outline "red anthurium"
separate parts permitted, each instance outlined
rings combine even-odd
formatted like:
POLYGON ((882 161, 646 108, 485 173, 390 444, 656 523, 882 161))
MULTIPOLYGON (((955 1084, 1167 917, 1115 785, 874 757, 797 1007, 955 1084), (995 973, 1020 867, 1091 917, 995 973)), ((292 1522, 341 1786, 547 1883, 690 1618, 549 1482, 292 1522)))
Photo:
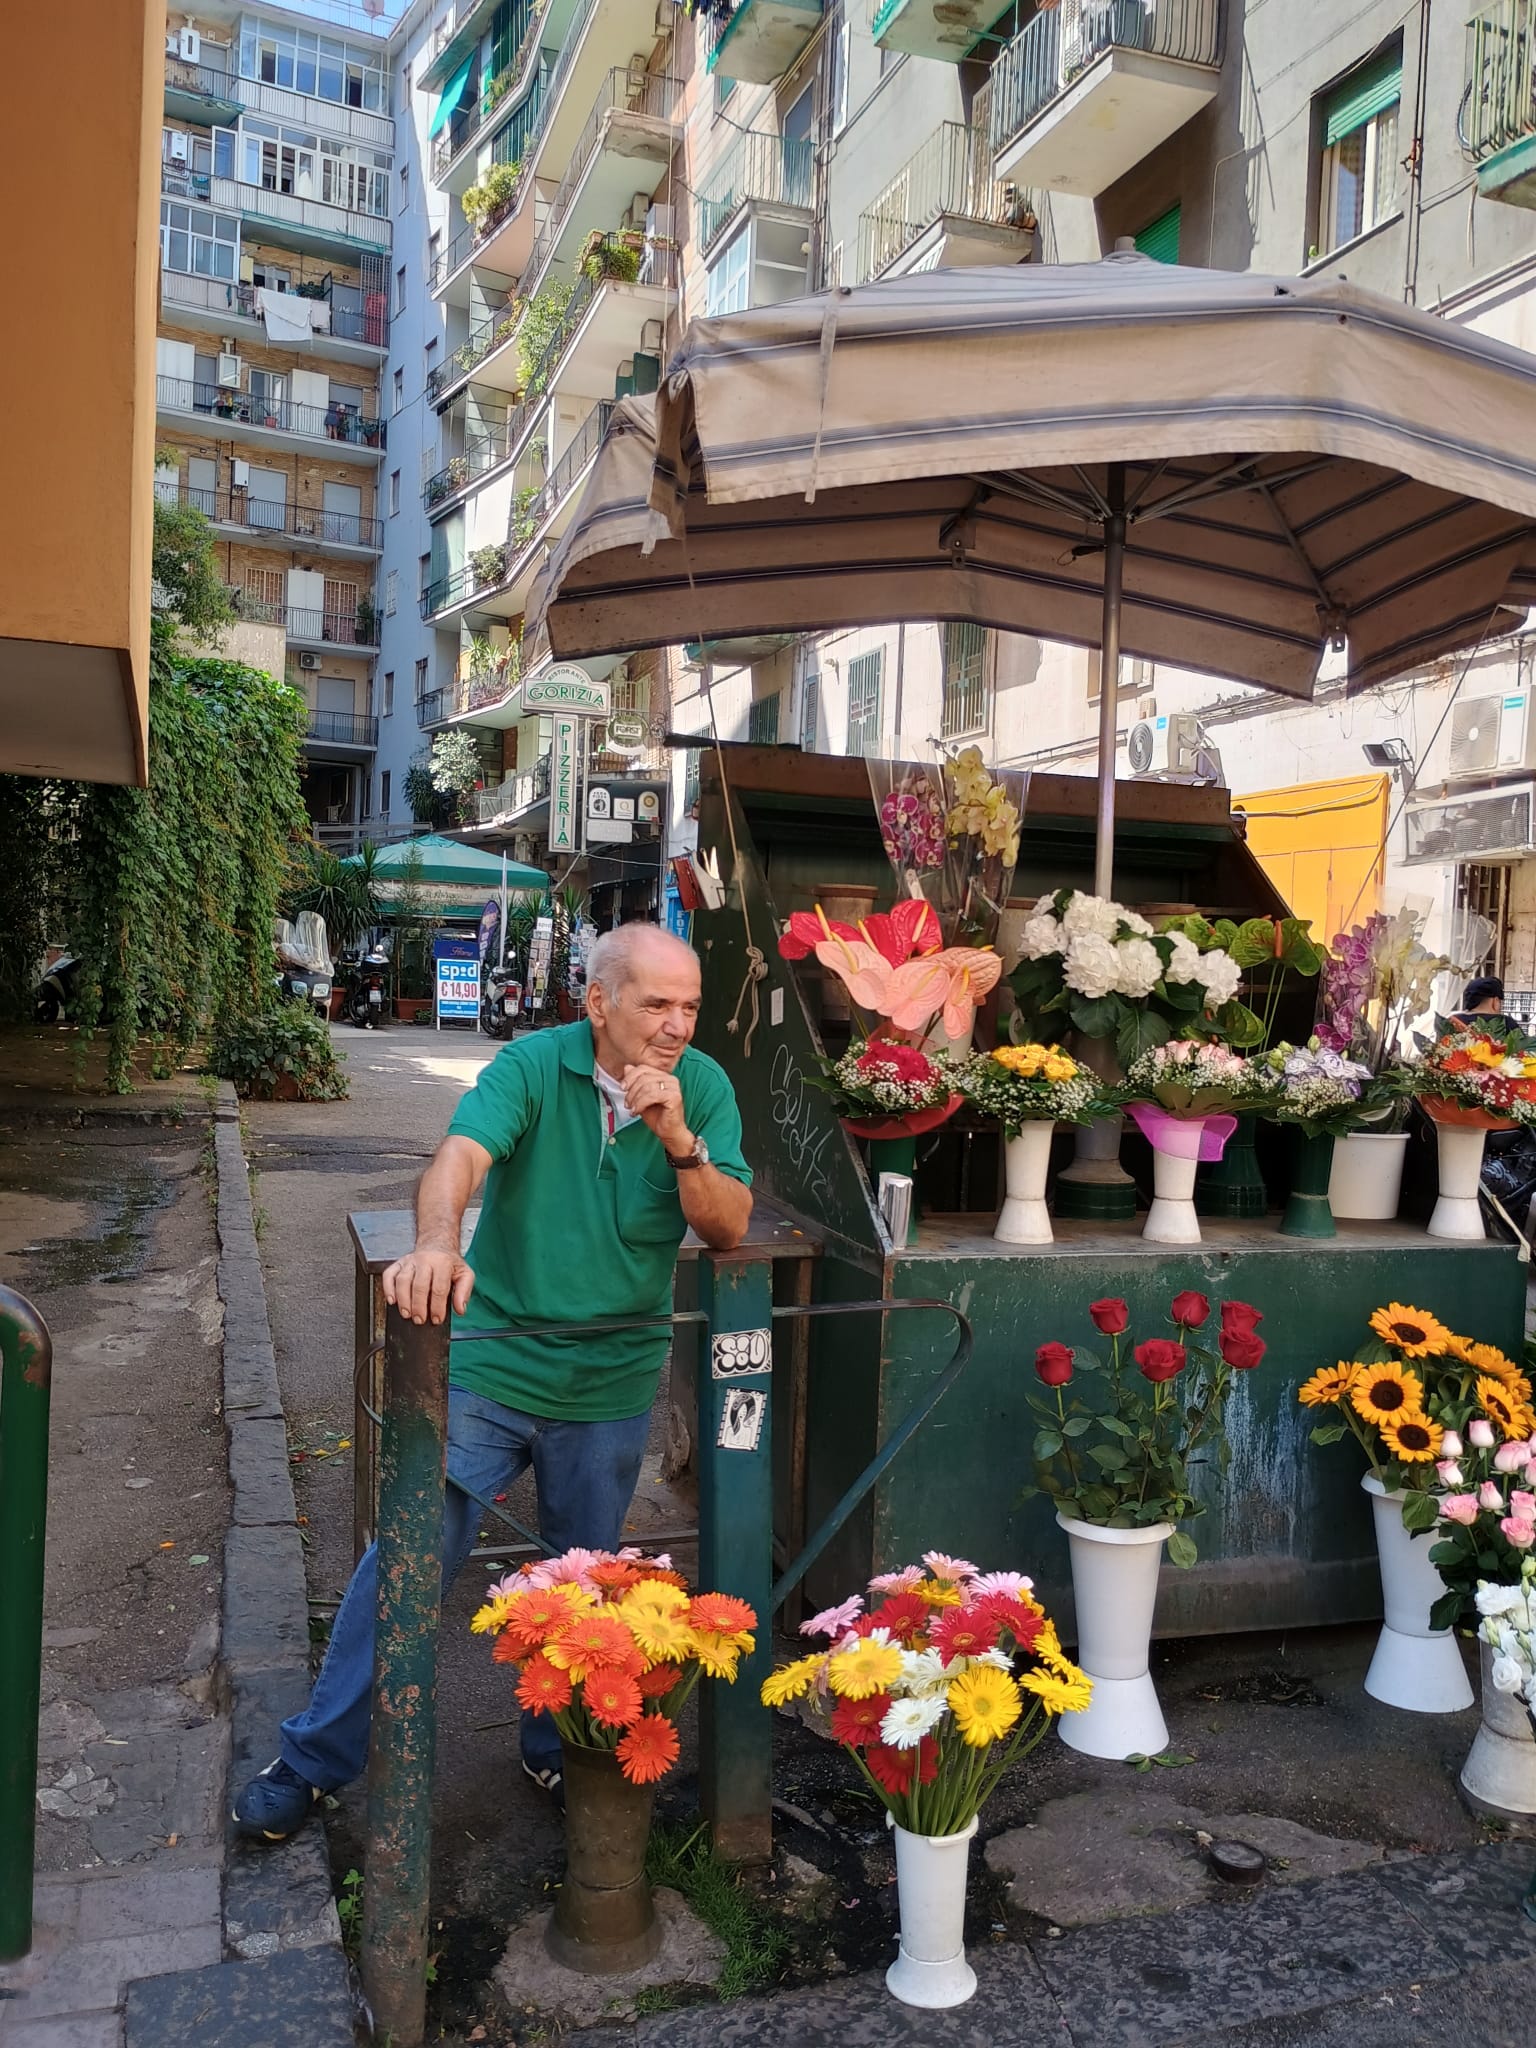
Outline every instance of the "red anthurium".
POLYGON ((908 897, 897 902, 889 913, 875 913, 860 921, 859 932, 894 967, 901 967, 915 954, 924 954, 942 950, 943 940, 937 916, 925 899, 908 897))
POLYGON ((793 960, 806 958, 823 942, 833 936, 849 941, 858 940, 859 934, 856 928, 841 921, 828 919, 819 907, 813 912, 794 912, 779 940, 779 950, 782 957, 793 960))

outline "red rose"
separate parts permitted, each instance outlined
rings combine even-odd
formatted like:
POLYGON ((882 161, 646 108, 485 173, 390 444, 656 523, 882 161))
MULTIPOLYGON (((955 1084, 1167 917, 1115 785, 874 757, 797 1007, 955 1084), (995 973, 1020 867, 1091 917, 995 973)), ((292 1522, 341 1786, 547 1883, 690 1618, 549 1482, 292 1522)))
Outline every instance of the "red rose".
POLYGON ((931 1063, 917 1047, 898 1042, 881 1040, 870 1045, 857 1063, 861 1067, 879 1065, 894 1070, 897 1079, 903 1083, 928 1081, 934 1073, 931 1063))
POLYGON ((1034 1365, 1040 1380, 1049 1387, 1062 1387, 1072 1379, 1074 1352, 1060 1342, 1050 1342, 1038 1348, 1034 1365))
POLYGON ((1137 1345, 1134 1352, 1136 1363, 1145 1377, 1155 1385, 1170 1380, 1183 1370, 1186 1363, 1186 1354, 1184 1345, 1169 1340, 1153 1339, 1137 1345))
POLYGON ((1252 1370, 1260 1364, 1267 1350, 1267 1343, 1254 1333, 1223 1332, 1219 1345, 1222 1357, 1235 1370, 1252 1370))
POLYGON ((1128 1325, 1129 1317, 1126 1301, 1120 1299, 1103 1299, 1090 1304, 1089 1315, 1096 1328, 1103 1334, 1112 1335, 1124 1332, 1128 1325))
POLYGON ((1223 1336, 1235 1335, 1252 1336, 1258 1323, 1264 1319, 1262 1313, 1248 1304, 1236 1301, 1224 1301, 1221 1307, 1221 1326, 1223 1336))
POLYGON ((1210 1315, 1210 1302, 1204 1294, 1191 1290, 1184 1290, 1175 1296, 1171 1305, 1171 1318, 1177 1324, 1191 1329, 1201 1327, 1210 1315))

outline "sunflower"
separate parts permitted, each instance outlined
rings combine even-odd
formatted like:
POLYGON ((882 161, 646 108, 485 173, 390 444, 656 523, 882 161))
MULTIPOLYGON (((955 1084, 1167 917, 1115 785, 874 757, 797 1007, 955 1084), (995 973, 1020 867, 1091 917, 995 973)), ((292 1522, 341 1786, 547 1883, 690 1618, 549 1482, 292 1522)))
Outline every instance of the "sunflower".
POLYGON ((1394 1362, 1363 1366, 1349 1386, 1349 1399, 1358 1414, 1367 1421, 1379 1426, 1406 1412, 1422 1412, 1424 1391, 1422 1383, 1415 1374, 1394 1362))
POLYGON ((1494 1379, 1507 1388, 1517 1404, 1530 1405, 1532 1390, 1530 1380, 1521 1369, 1495 1346, 1475 1343, 1467 1346, 1465 1361, 1481 1375, 1494 1379))
POLYGON ((828 1677, 832 1690, 841 1697, 860 1699, 888 1689, 902 1671, 902 1651, 898 1645, 863 1638, 847 1650, 836 1653, 828 1660, 828 1677))
POLYGON ((1408 1357, 1422 1358, 1442 1352, 1451 1333, 1431 1314, 1392 1301, 1387 1307, 1375 1311, 1370 1318, 1370 1327, 1375 1334, 1408 1357))
POLYGON ((1048 1714, 1082 1711, 1088 1707, 1092 1691, 1092 1682, 1080 1668, 1061 1660, 1062 1669, 1049 1671, 1033 1670, 1024 1673, 1017 1683, 1038 1698, 1048 1714))
POLYGON ((1380 1425, 1381 1436, 1392 1456, 1402 1463, 1430 1462, 1439 1457, 1443 1435, 1442 1426, 1421 1413, 1400 1411, 1396 1417, 1380 1425))
POLYGON ((823 1655, 814 1654, 795 1661, 773 1672, 761 1687, 761 1699, 764 1706, 775 1707, 800 1697, 810 1690, 824 1662, 823 1655))
POLYGON ((1444 1354, 1467 1364, 1476 1364, 1473 1351, 1483 1347, 1475 1346, 1471 1340, 1452 1332, 1447 1332, 1443 1346, 1444 1354))
POLYGON ((1518 1399, 1498 1380, 1484 1376, 1476 1381, 1475 1397, 1484 1414, 1500 1429, 1506 1441, 1513 1441, 1531 1436, 1536 1421, 1531 1409, 1518 1399))
POLYGON ((1340 1361, 1334 1368, 1320 1368, 1298 1390, 1298 1400, 1303 1406, 1313 1407, 1337 1404, 1349 1391, 1355 1377, 1363 1368, 1353 1363, 1340 1361))
POLYGON ((955 1679, 948 1689, 949 1704, 965 1744, 974 1748, 986 1748, 1009 1730, 1019 1719, 1022 1709, 1018 1686, 1011 1676, 991 1665, 976 1664, 955 1679))

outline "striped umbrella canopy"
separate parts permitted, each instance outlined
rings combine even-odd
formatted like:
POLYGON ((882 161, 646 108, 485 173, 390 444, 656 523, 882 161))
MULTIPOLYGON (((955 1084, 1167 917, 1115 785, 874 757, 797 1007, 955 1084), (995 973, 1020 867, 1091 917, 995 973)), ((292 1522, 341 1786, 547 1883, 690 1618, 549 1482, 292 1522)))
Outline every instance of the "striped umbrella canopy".
MULTIPOLYGON (((935 271, 693 322, 659 394, 619 405, 574 521, 546 565, 528 610, 563 659, 672 641, 919 620, 965 620, 1103 649, 1107 667, 1123 652, 1307 698, 1326 647, 1347 648, 1351 686, 1359 688, 1478 641, 1509 607, 1536 603, 1536 358, 1336 279, 1277 278, 1162 265, 1123 249, 1098 264, 935 271)), ((1099 888, 1107 893, 1112 838, 1115 692, 1101 692, 1099 888)))

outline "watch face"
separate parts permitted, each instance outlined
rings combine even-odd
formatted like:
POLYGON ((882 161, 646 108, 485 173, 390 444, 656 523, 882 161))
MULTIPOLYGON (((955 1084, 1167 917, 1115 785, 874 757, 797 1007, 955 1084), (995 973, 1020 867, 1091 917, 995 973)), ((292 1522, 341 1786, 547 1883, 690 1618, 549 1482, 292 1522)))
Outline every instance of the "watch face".
POLYGON ((700 1166, 708 1166, 710 1162, 710 1156, 707 1146, 702 1138, 696 1138, 693 1156, 700 1166))

